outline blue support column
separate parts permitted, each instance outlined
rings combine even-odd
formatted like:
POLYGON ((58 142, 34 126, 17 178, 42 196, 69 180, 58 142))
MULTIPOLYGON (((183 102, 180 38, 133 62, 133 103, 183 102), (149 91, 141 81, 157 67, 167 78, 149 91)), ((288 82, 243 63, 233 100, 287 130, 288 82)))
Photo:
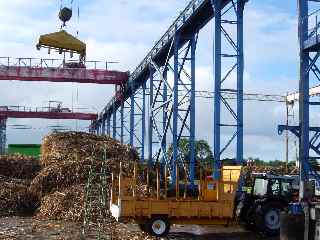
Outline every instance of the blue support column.
POLYGON ((190 174, 190 178, 189 180, 191 184, 191 188, 194 189, 195 168, 196 159, 195 148, 195 61, 196 41, 196 36, 194 35, 190 41, 191 41, 191 81, 190 110, 190 134, 189 138, 190 152, 190 164, 189 168, 190 174))
POLYGON ((135 123, 134 121, 135 117, 134 119, 135 111, 135 99, 134 99, 135 97, 133 89, 134 89, 132 85, 132 91, 130 99, 131 100, 130 107, 130 135, 129 140, 130 138, 129 142, 131 146, 134 146, 134 135, 135 123))
POLYGON ((97 128, 97 132, 96 133, 98 136, 101 135, 101 125, 99 124, 97 128))
POLYGON ((173 121, 172 125, 173 129, 172 128, 173 134, 173 153, 171 169, 172 179, 172 184, 174 184, 176 180, 176 173, 175 168, 178 163, 178 127, 179 95, 179 48, 180 36, 177 32, 174 41, 174 77, 173 98, 173 121))
MULTIPOLYGON (((146 83, 144 83, 142 88, 142 104, 141 109, 142 107, 141 116, 141 136, 141 160, 143 160, 144 162, 145 156, 145 140, 146 122, 146 83)), ((151 159, 147 159, 149 160, 149 164, 151 167, 151 159)))
MULTIPOLYGON (((162 122, 162 127, 163 131, 162 131, 164 134, 162 144, 162 149, 166 149, 167 147, 166 132, 165 132, 167 124, 168 113, 167 112, 167 106, 168 105, 164 104, 162 108, 162 117, 163 115, 162 122)), ((162 83, 164 84, 163 89, 163 103, 165 103, 168 101, 168 89, 166 83, 162 83)), ((166 66, 163 73, 163 78, 166 82, 167 80, 167 76, 168 70, 166 66)), ((165 165, 165 156, 163 153, 162 160, 162 165, 165 165)))
POLYGON ((153 91, 154 87, 153 70, 150 66, 149 70, 150 72, 149 81, 150 85, 149 86, 149 109, 148 114, 149 112, 148 121, 148 161, 149 163, 153 161, 153 119, 152 112, 154 96, 153 91))
POLYGON ((106 122, 104 119, 102 122, 102 135, 105 136, 106 132, 106 122))
POLYGON ((111 117, 109 116, 108 115, 106 120, 107 122, 107 134, 110 138, 111 134, 111 117))
POLYGON ((112 137, 115 139, 117 139, 117 112, 115 108, 115 105, 113 108, 113 113, 112 115, 113 119, 112 132, 113 130, 112 134, 112 137))
POLYGON ((243 36, 243 16, 245 1, 243 0, 239 0, 237 3, 237 50, 238 54, 237 59, 237 147, 236 160, 237 164, 243 164, 243 77, 244 69, 243 36))
MULTIPOLYGON (((308 169, 307 164, 309 160, 309 74, 308 70, 309 64, 309 53, 306 51, 304 51, 304 43, 308 38, 308 0, 298 0, 299 16, 299 33, 300 55, 300 77, 299 90, 300 94, 299 99, 299 118, 301 130, 300 146, 299 150, 300 152, 299 154, 300 170, 302 184, 300 185, 303 186, 303 182, 308 180, 308 169)), ((304 194, 304 189, 300 193, 300 198, 303 198, 304 194)))
POLYGON ((124 102, 122 102, 120 110, 120 119, 121 117, 120 122, 121 122, 120 125, 121 123, 120 129, 121 127, 120 131, 121 131, 120 133, 121 137, 120 137, 121 139, 120 140, 123 145, 124 143, 124 102))
POLYGON ((215 41, 214 54, 214 76, 215 88, 214 93, 215 91, 214 102, 214 167, 214 177, 216 180, 220 178, 220 168, 221 164, 220 159, 221 144, 220 142, 221 138, 220 134, 221 118, 220 114, 221 110, 221 52, 221 0, 214 0, 215 19, 215 23, 214 36, 215 41))

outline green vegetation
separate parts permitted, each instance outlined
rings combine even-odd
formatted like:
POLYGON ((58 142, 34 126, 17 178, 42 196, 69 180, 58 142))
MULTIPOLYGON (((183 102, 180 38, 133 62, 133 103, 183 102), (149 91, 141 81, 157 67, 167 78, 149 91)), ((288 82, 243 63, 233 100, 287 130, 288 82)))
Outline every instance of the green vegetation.
MULTIPOLYGON (((211 150, 210 146, 207 141, 203 140, 196 140, 195 145, 196 162, 200 162, 203 166, 210 166, 211 163, 213 158, 213 154, 211 150)), ((190 149, 189 140, 187 139, 181 139, 179 142, 179 146, 180 152, 186 162, 189 162, 189 157, 190 149)), ((173 150, 172 144, 171 144, 168 150, 168 158, 171 158, 173 150)))
MULTIPOLYGON (((213 159, 213 154, 210 146, 206 140, 196 140, 195 146, 196 156, 196 160, 197 164, 199 162, 204 166, 208 167, 212 165, 213 159)), ((275 168, 279 167, 283 167, 285 163, 284 161, 276 160, 263 160, 259 158, 254 158, 250 157, 244 160, 254 162, 255 166, 275 167, 275 168)), ((180 140, 179 145, 180 152, 186 162, 189 162, 189 155, 190 149, 189 144, 189 140, 184 138, 180 140)), ((234 165, 236 164, 235 159, 230 158, 226 158, 222 160, 222 161, 224 165, 234 165)), ((169 146, 168 153, 168 158, 172 158, 172 151, 173 149, 172 144, 169 146)), ((295 165, 295 161, 291 161, 288 163, 288 167, 294 167, 295 165)), ((311 164, 315 166, 319 164, 315 162, 311 164)))

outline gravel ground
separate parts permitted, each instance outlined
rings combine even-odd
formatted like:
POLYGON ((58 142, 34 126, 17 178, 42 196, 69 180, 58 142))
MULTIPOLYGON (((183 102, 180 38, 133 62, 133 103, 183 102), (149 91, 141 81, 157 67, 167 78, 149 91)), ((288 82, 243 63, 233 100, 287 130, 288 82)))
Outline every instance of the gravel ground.
POLYGON ((209 226, 175 226, 172 230, 168 238, 174 240, 209 240, 279 240, 279 237, 275 237, 271 238, 256 233, 248 232, 239 227, 227 228, 223 227, 209 226))
MULTIPOLYGON (((30 218, 11 217, 9 218, 0 218, 0 240, 76 240, 81 239, 81 225, 74 223, 58 221, 41 221, 30 218)), ((174 226, 167 239, 170 240, 241 240, 279 240, 279 238, 268 238, 264 236, 246 232, 240 228, 226 228, 191 226, 174 226)), ((139 231, 136 225, 127 225, 131 232, 139 231)), ((92 231, 87 239, 88 240, 96 239, 96 232, 92 231)))

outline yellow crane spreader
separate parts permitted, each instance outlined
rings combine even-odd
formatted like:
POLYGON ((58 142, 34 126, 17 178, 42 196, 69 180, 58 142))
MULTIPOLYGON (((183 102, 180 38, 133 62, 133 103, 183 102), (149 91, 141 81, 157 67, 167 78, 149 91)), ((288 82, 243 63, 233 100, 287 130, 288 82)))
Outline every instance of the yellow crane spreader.
POLYGON ((42 48, 46 48, 51 49, 60 51, 59 52, 59 53, 68 52, 71 54, 75 54, 73 53, 79 54, 80 58, 80 62, 84 62, 86 55, 86 44, 81 41, 64 30, 61 30, 61 31, 43 35, 40 36, 38 44, 36 46, 39 51, 42 48))

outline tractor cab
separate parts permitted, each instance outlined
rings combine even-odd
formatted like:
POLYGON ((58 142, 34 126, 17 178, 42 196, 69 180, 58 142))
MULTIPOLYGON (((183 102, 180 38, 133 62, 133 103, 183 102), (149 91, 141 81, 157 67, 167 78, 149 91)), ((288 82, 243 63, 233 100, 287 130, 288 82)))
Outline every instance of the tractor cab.
POLYGON ((280 176, 268 174, 255 174, 253 178, 254 179, 253 184, 251 191, 251 196, 256 199, 262 199, 267 197, 274 198, 285 199, 293 197, 299 190, 299 180, 298 176, 280 176))

